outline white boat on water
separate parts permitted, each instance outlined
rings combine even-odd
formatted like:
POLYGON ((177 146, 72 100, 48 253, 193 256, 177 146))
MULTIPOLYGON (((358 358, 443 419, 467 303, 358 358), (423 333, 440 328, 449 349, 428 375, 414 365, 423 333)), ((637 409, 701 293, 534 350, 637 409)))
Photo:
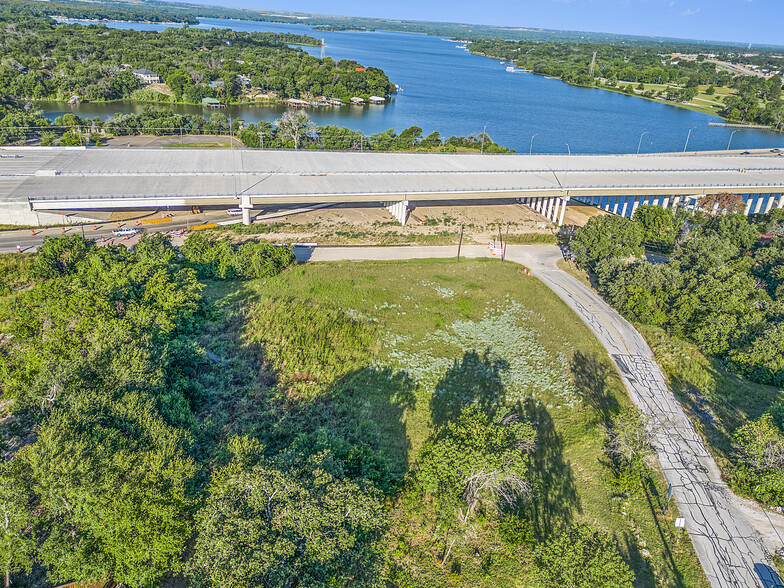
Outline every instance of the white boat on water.
POLYGON ((507 68, 506 66, 506 71, 509 72, 514 72, 516 71, 514 67, 512 66, 508 66, 507 68))
POLYGON ((462 45, 456 45, 456 48, 461 49, 465 49, 468 47, 464 44, 462 45))

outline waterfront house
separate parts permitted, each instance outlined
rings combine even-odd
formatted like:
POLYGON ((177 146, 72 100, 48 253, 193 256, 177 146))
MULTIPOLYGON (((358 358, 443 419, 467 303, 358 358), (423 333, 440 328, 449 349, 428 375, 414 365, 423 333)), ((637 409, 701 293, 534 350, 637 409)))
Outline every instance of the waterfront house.
POLYGON ((251 78, 248 76, 243 74, 239 74, 237 77, 238 80, 243 87, 250 86, 251 84, 251 78))
POLYGON ((160 77, 152 71, 148 69, 144 68, 135 69, 132 73, 140 80, 142 84, 146 85, 156 83, 160 83, 160 77))
POLYGON ((210 82, 209 83, 209 87, 214 90, 224 87, 225 84, 223 80, 214 80, 210 82))
POLYGON ((225 106, 222 103, 216 99, 211 97, 202 98, 202 106, 210 108, 221 108, 225 106))
POLYGON ((304 108, 310 106, 310 102, 300 99, 290 98, 286 100, 286 104, 291 107, 296 108, 304 108))
POLYGON ((386 98, 378 96, 370 96, 368 101, 372 104, 382 104, 386 103, 386 98))
POLYGON ((350 100, 350 104, 353 105, 362 105, 365 103, 364 99, 363 99, 359 97, 352 97, 350 100))

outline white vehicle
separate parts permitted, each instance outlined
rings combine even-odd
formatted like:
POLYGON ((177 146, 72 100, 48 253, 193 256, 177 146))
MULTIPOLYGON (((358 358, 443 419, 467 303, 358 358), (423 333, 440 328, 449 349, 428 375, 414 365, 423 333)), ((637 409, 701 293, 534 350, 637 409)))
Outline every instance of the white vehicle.
POLYGON ((121 228, 112 230, 112 235, 120 237, 121 236, 131 236, 142 232, 138 229, 130 227, 121 228))
POLYGON ((242 215, 242 208, 233 208, 227 210, 227 214, 233 216, 238 216, 242 215))

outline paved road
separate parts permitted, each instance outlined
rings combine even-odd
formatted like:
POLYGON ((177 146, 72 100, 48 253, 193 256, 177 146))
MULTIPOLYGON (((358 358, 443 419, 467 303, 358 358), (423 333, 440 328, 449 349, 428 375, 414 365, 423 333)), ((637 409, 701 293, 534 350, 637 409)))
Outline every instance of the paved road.
MULTIPOLYGON (((572 308, 591 329, 608 352, 618 368, 632 400, 644 414, 648 415, 657 431, 657 454, 666 479, 673 487, 673 494, 686 521, 686 527, 711 585, 718 588, 774 587, 782 582, 771 565, 767 552, 780 548, 784 543, 784 517, 767 512, 733 494, 722 480, 718 468, 672 393, 667 387, 662 373, 652 358, 652 351, 639 333, 591 289, 567 273, 557 269, 556 263, 562 254, 555 246, 509 246, 506 259, 526 266, 572 308)), ((387 260, 454 257, 457 251, 455 246, 433 247, 400 246, 396 247, 320 247, 313 249, 296 249, 299 261, 387 260)), ((462 247, 462 255, 468 257, 488 257, 487 247, 470 245, 462 247)), ((0 240, 0 249, 9 250, 7 245, 0 240)))
MULTIPOLYGON (((615 362, 632 399, 641 411, 648 416, 656 429, 657 454, 666 478, 673 487, 673 494, 686 521, 686 527, 711 585, 717 588, 773 587, 781 582, 766 553, 781 547, 784 528, 782 517, 768 513, 735 496, 722 481, 718 468, 673 394, 667 387, 663 374, 652 358, 652 351, 639 333, 592 290, 571 275, 557 269, 556 264, 561 255, 556 246, 509 246, 507 260, 525 265, 571 307, 589 326, 615 362)), ((455 256, 455 247, 407 247, 387 248, 343 247, 339 248, 316 248, 311 255, 300 253, 301 258, 313 261, 426 258, 455 256)), ((463 254, 469 257, 488 256, 487 247, 470 246, 463 248, 463 254)))

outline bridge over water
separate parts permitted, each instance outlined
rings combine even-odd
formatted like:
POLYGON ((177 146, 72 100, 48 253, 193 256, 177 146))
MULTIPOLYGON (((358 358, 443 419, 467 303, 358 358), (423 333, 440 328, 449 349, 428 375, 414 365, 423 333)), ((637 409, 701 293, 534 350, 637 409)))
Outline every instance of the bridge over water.
POLYGON ((561 224, 567 203, 573 198, 629 217, 641 203, 665 206, 692 206, 701 195, 729 192, 744 195, 747 214, 784 206, 784 157, 777 154, 745 155, 734 152, 715 154, 596 155, 517 155, 378 153, 272 150, 0 147, 0 223, 35 224, 54 221, 52 214, 71 213, 88 218, 91 211, 219 206, 244 208, 246 222, 252 210, 267 206, 326 203, 377 203, 386 207, 404 224, 408 208, 415 202, 461 201, 466 204, 479 204, 488 199, 506 199, 526 204, 556 224, 561 224))

